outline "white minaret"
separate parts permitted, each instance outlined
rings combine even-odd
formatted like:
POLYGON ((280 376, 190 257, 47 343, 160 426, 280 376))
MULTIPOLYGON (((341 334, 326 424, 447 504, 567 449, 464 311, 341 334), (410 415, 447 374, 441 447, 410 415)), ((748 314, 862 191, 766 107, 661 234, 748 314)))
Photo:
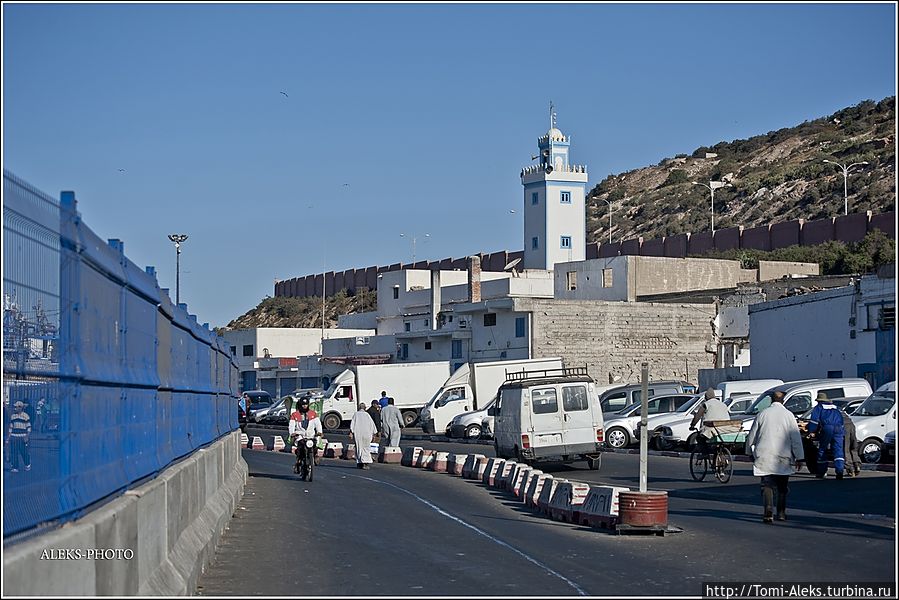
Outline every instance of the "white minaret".
POLYGON ((588 178, 586 166, 569 164, 570 137, 566 137, 556 126, 556 115, 550 102, 550 128, 546 135, 537 139, 540 164, 527 167, 521 171, 521 179, 524 189, 524 269, 552 270, 557 262, 584 260, 586 256, 585 190, 588 178))

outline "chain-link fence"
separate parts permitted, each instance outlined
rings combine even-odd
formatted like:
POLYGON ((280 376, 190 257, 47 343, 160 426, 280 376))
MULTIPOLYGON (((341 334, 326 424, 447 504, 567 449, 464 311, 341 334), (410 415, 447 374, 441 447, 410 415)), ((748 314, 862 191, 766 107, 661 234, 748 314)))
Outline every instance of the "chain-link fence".
POLYGON ((151 269, 141 270, 124 256, 124 245, 116 239, 105 243, 80 221, 73 192, 63 192, 60 203, 4 170, 4 318, 3 325, 4 441, 4 538, 77 517, 93 505, 126 490, 136 482, 153 476, 169 464, 236 428, 237 370, 222 339, 203 327, 182 307, 174 306, 167 293, 159 288, 151 269))

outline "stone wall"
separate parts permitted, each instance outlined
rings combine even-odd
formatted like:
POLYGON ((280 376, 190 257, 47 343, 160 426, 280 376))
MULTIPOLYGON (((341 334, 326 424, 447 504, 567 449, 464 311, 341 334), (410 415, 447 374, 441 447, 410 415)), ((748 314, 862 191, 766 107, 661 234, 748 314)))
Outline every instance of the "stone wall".
POLYGON ((537 358, 562 356, 567 367, 586 366, 598 383, 633 383, 639 380, 642 361, 648 361, 651 379, 684 379, 691 382, 697 382, 699 368, 715 367, 715 345, 712 324, 715 314, 714 306, 706 304, 673 304, 534 299, 515 299, 515 311, 532 311, 532 356, 537 358))

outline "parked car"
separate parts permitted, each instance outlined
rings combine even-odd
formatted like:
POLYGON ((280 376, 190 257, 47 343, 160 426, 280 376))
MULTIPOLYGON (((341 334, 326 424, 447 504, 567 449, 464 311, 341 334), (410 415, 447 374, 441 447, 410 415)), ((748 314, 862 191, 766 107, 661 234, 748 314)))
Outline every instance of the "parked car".
MULTIPOLYGON (((650 445, 659 450, 669 450, 679 445, 684 445, 690 449, 695 443, 695 437, 699 433, 690 430, 690 424, 696 412, 704 401, 704 393, 693 395, 693 398, 676 411, 670 414, 664 414, 648 419, 647 424, 651 436, 650 445)), ((722 401, 728 406, 741 396, 732 397, 722 401)), ((716 393, 721 391, 716 389, 716 393)))
POLYGON ((247 391, 242 394, 247 400, 247 421, 251 422, 255 422, 254 413, 259 410, 270 407, 274 401, 268 392, 261 390, 253 390, 251 391, 247 391))
POLYGON ((729 411, 732 416, 745 414, 744 413, 759 396, 756 394, 735 394, 730 396, 731 400, 730 404, 728 406, 729 411))
MULTIPOLYGON (((623 448, 639 441, 637 433, 637 427, 641 419, 641 411, 642 403, 638 402, 610 415, 609 419, 605 421, 605 435, 606 443, 613 448, 623 448)), ((695 394, 675 394, 673 395, 660 395, 649 399, 647 403, 647 414, 650 416, 673 412, 694 398, 695 394)))
POLYGON ((273 414, 281 408, 284 407, 286 412, 285 402, 291 396, 285 396, 272 404, 253 409, 250 411, 249 420, 251 422, 261 423, 263 418, 269 414, 273 414))
POLYGON ((895 440, 896 430, 888 431, 884 437, 881 454, 881 462, 895 462, 895 440))
POLYGON ((733 396, 750 394, 756 397, 771 388, 784 383, 781 379, 751 379, 749 380, 726 381, 718 384, 715 388, 721 391, 721 397, 725 399, 729 398, 733 396))
POLYGON ((467 438, 492 437, 494 417, 488 414, 488 410, 495 404, 496 399, 494 396, 482 409, 463 413, 454 417, 447 429, 448 436, 452 438, 467 438))
MULTIPOLYGON (((612 418, 611 414, 623 409, 630 405, 641 402, 642 384, 627 384, 610 389, 600 394, 599 399, 604 418, 612 418)), ((662 380, 658 381, 650 381, 648 385, 648 397, 652 398, 656 396, 685 393, 690 394, 696 392, 696 386, 685 381, 671 380, 662 380)))
POLYGON ((859 455, 864 463, 875 463, 880 462, 884 440, 887 432, 895 430, 896 422, 895 381, 880 388, 863 401, 851 415, 856 427, 856 435, 859 442, 859 455))

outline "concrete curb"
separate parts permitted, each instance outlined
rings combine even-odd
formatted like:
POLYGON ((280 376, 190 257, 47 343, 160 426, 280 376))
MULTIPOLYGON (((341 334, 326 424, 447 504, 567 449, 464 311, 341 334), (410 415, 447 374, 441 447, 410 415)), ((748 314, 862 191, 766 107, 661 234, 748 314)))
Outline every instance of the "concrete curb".
POLYGON ((213 558, 215 549, 242 495, 249 469, 240 456, 240 432, 236 431, 167 469, 154 479, 80 518, 57 529, 5 549, 3 594, 19 596, 112 596, 190 595, 195 592, 197 580, 213 558), (86 558, 89 549, 119 549, 133 552, 132 558, 105 560, 86 558), (83 556, 70 560, 43 560, 42 554, 51 549, 81 550, 83 556))

